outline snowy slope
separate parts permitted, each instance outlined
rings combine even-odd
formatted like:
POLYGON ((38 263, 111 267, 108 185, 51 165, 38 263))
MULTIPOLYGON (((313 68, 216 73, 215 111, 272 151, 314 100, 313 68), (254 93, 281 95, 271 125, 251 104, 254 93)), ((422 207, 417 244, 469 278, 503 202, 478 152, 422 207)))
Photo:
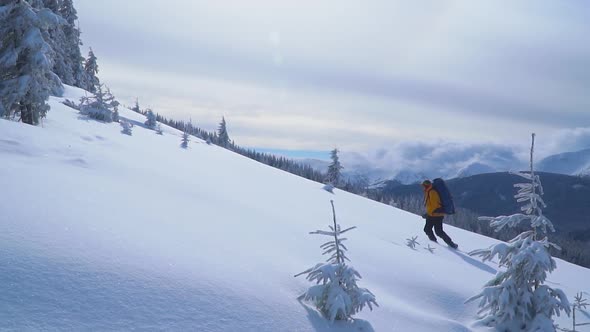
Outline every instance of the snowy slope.
MULTIPOLYGON (((321 185, 269 167, 193 138, 188 150, 179 149, 180 133, 166 126, 164 137, 142 127, 143 116, 123 109, 120 116, 135 122, 133 136, 121 135, 121 126, 88 120, 53 99, 43 128, 0 120, 0 185, 6 195, 0 201, 0 328, 10 330, 118 330, 251 331, 470 331, 476 309, 475 304, 463 305, 464 300, 477 293, 498 268, 437 244, 433 255, 421 247, 414 251, 405 246, 405 239, 415 235, 425 244, 422 218, 336 189, 334 196, 322 190, 321 185), (355 323, 328 324, 313 310, 295 299, 310 285, 303 279, 292 276, 323 260, 319 246, 324 240, 308 233, 331 223, 330 199, 334 199, 340 224, 359 227, 348 235, 351 263, 364 277, 358 284, 374 292, 381 307, 361 313, 355 323)), ((558 270, 549 277, 551 284, 560 286, 570 297, 580 290, 589 291, 590 271, 558 260, 558 270)), ((496 241, 448 226, 448 232, 464 251, 485 247, 496 241)), ((69 87, 65 93, 73 100, 82 92, 69 87)))

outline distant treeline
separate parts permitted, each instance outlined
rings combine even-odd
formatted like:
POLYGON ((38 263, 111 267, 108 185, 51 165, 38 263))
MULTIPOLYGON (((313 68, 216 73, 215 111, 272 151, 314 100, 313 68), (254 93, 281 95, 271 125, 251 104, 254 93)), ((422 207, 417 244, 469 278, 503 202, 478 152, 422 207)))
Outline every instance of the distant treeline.
MULTIPOLYGON (((316 170, 310 166, 290 159, 285 157, 277 156, 270 154, 258 152, 253 149, 245 148, 239 146, 232 140, 226 141, 219 136, 218 132, 211 132, 195 126, 190 122, 169 119, 159 114, 156 114, 156 120, 161 123, 171 127, 190 134, 203 140, 222 147, 244 156, 275 168, 280 169, 316 182, 322 183, 327 175, 316 170)), ((130 109, 145 116, 148 110, 141 110, 137 106, 130 109)))

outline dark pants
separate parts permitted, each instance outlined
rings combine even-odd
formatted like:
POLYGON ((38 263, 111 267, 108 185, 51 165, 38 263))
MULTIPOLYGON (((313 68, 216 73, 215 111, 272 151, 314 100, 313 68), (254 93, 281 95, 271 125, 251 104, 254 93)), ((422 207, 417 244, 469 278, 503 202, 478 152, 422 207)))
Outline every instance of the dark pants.
POLYGON ((437 239, 434 234, 434 233, 445 241, 450 246, 454 244, 450 237, 444 232, 443 227, 443 221, 444 217, 435 217, 427 216, 426 220, 426 224, 424 228, 424 231, 427 235, 429 239, 433 241, 437 241, 437 239), (434 232, 432 231, 434 227, 434 232))

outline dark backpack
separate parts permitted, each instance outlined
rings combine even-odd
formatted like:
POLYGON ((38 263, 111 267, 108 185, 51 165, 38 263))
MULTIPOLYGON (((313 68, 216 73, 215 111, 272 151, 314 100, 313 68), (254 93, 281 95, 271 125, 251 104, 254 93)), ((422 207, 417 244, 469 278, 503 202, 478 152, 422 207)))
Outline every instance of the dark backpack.
MULTIPOLYGON (((443 179, 439 178, 433 180, 432 186, 434 190, 438 193, 441 201, 442 208, 442 212, 448 215, 455 214, 455 208, 452 196, 449 191, 447 186, 443 179)), ((434 211, 437 212, 439 211, 434 211)))

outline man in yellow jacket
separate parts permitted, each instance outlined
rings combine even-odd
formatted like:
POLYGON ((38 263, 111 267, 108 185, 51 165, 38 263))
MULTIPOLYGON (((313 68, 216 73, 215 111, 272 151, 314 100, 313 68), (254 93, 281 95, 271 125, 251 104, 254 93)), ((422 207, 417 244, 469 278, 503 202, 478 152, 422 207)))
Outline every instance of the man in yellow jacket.
POLYGON ((431 180, 425 180, 422 184, 424 191, 424 201, 426 209, 426 214, 422 215, 425 220, 426 218, 426 224, 423 230, 431 241, 438 242, 435 234, 444 240, 447 245, 455 249, 458 247, 447 234, 443 231, 443 223, 444 215, 440 197, 437 191, 433 189, 431 180))

